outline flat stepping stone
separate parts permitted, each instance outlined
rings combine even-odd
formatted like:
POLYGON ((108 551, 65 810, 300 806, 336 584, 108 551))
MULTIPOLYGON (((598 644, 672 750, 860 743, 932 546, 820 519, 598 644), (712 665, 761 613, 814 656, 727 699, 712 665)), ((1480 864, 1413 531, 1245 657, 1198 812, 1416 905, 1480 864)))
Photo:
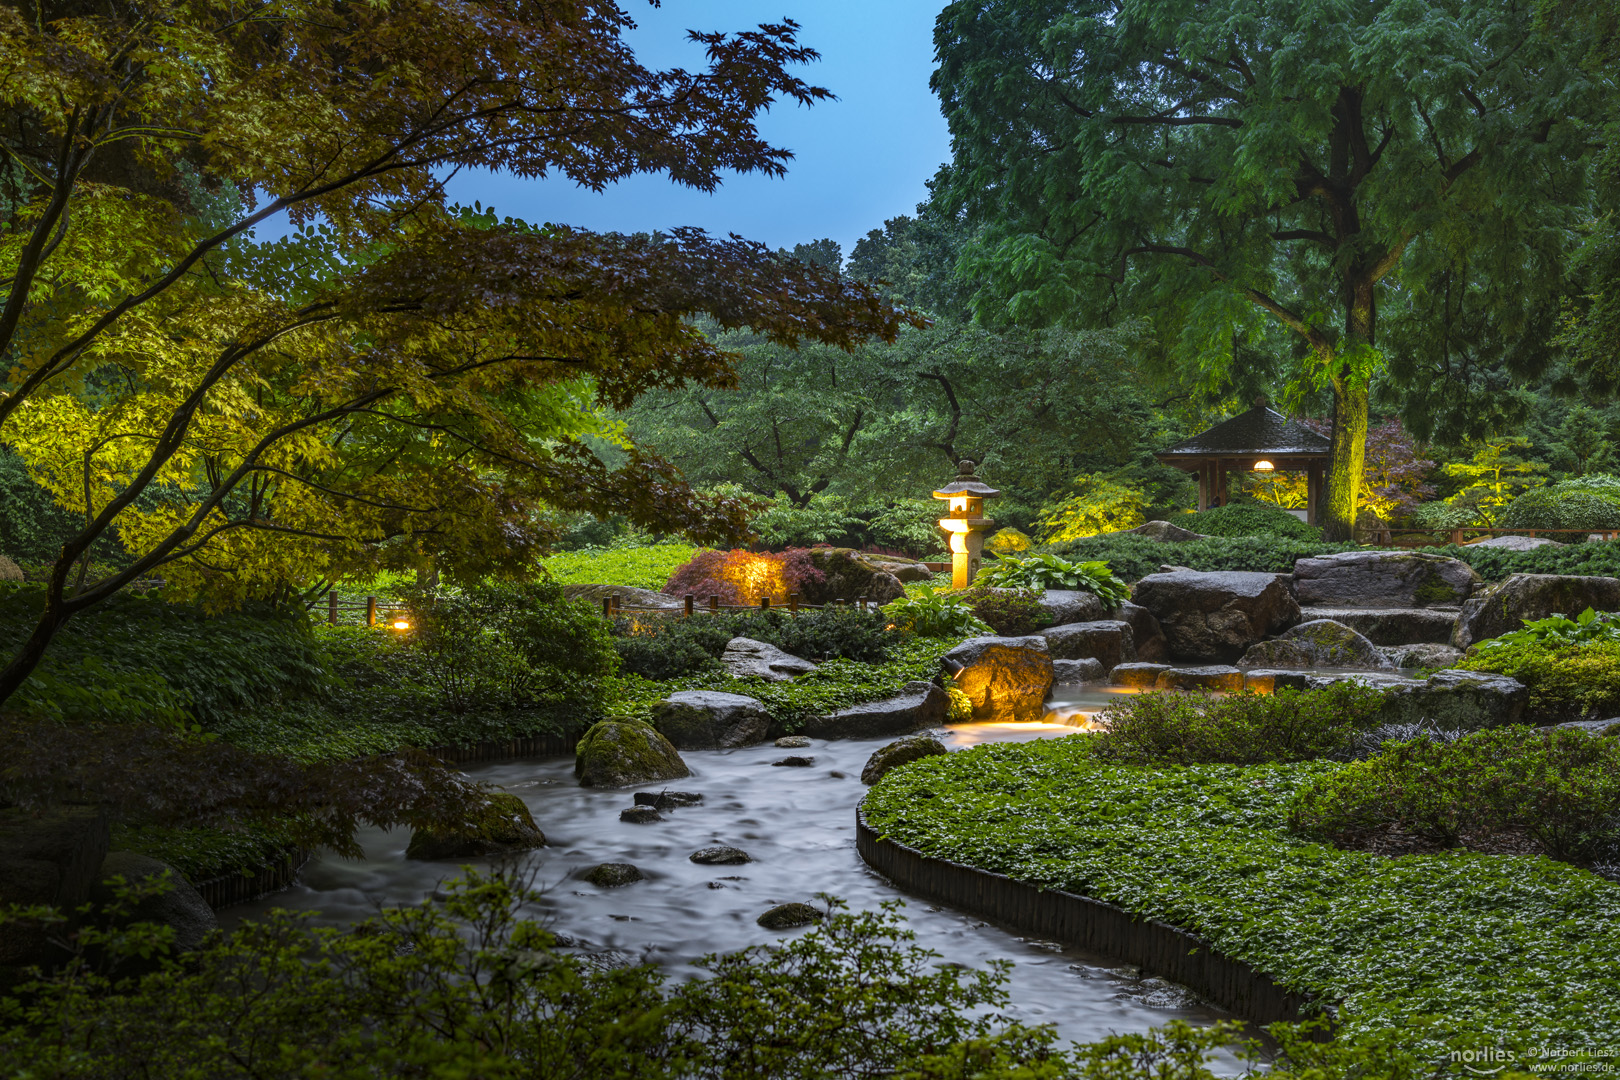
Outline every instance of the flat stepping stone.
POLYGON ((1124 687, 1147 688, 1155 686, 1159 675, 1173 666, 1168 664, 1143 662, 1122 663, 1111 670, 1109 677, 1112 685, 1124 687))
POLYGON ((822 910, 808 904, 795 902, 778 905, 765 912, 756 920, 758 925, 772 930, 790 929, 811 924, 821 920, 825 914, 822 910))
POLYGON ((649 806, 634 806, 621 811, 619 818, 622 822, 637 824, 644 824, 664 821, 663 817, 656 808, 649 806))
POLYGON ((810 756, 790 756, 770 763, 776 767, 809 767, 814 765, 815 758, 810 756))
POLYGON ((1307 689, 1311 673, 1296 669, 1256 669, 1244 673, 1244 689, 1259 693, 1273 693, 1284 688, 1307 689))
POLYGON ((704 798, 701 793, 665 791, 661 792, 637 792, 633 797, 634 803, 639 806, 651 806, 657 809, 679 806, 688 806, 700 804, 704 798))
POLYGON ((600 887, 609 888, 621 887, 645 879, 641 871, 634 864, 622 863, 603 863, 582 874, 583 879, 600 887))
POLYGON ((751 858, 746 852, 734 847, 718 845, 700 849, 689 856, 691 862, 703 865, 733 865, 751 862, 751 858))
POLYGON ((1241 691, 1244 687, 1244 673, 1235 667, 1226 665, 1205 665, 1201 666, 1170 668, 1159 673, 1154 687, 1161 690, 1199 690, 1229 692, 1241 691))
POLYGON ((811 745, 811 741, 808 737, 801 735, 787 735, 774 740, 774 745, 779 748, 807 748, 811 745))

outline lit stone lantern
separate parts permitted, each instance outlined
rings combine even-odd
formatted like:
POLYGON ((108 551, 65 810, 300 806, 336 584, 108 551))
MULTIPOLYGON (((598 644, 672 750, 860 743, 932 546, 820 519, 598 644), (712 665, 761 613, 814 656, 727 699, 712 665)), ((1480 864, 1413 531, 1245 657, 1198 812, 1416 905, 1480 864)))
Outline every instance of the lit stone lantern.
POLYGON ((980 567, 985 531, 995 523, 983 516, 984 499, 998 497, 1001 492, 986 485, 975 476, 975 462, 963 459, 959 464, 959 472, 953 482, 932 493, 935 498, 949 501, 949 514, 938 522, 949 535, 949 548, 952 554, 952 589, 964 589, 970 586, 980 567))

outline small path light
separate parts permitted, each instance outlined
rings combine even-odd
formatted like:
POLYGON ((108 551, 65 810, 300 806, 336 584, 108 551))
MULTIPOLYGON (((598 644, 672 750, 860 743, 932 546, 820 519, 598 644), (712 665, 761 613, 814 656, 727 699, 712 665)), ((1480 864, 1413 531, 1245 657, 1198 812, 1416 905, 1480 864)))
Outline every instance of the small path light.
POLYGON ((994 521, 983 516, 984 499, 998 497, 1001 492, 986 485, 975 476, 975 462, 965 459, 959 462, 957 477, 949 484, 933 492, 933 497, 948 501, 949 514, 938 523, 949 535, 949 547, 952 554, 952 589, 964 589, 970 586, 981 565, 985 531, 994 525, 994 521))

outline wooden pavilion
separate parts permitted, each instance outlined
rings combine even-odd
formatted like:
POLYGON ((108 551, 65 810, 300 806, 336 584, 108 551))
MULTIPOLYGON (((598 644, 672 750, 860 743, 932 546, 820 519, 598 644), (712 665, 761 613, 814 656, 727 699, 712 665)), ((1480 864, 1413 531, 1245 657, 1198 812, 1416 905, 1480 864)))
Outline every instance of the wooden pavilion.
POLYGON ((1330 459, 1331 440, 1282 415, 1262 401, 1247 411, 1154 455, 1161 462, 1199 475, 1199 511, 1226 504, 1228 497, 1228 479, 1231 472, 1304 471, 1307 475, 1307 522, 1317 524, 1326 464, 1330 459))

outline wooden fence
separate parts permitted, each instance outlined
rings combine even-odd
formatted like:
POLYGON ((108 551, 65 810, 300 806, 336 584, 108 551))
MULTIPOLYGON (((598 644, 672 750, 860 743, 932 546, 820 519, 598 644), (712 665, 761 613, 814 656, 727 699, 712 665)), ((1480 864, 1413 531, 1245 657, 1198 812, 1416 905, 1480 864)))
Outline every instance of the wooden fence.
POLYGON ((1620 538, 1620 530, 1566 529, 1486 528, 1467 527, 1452 530, 1388 529, 1361 530, 1362 543, 1390 548, 1411 549, 1451 545, 1464 546, 1471 537, 1476 540, 1484 536, 1515 535, 1530 537, 1560 535, 1576 535, 1600 541, 1610 541, 1620 538), (1435 540, 1438 535, 1446 539, 1435 540))

